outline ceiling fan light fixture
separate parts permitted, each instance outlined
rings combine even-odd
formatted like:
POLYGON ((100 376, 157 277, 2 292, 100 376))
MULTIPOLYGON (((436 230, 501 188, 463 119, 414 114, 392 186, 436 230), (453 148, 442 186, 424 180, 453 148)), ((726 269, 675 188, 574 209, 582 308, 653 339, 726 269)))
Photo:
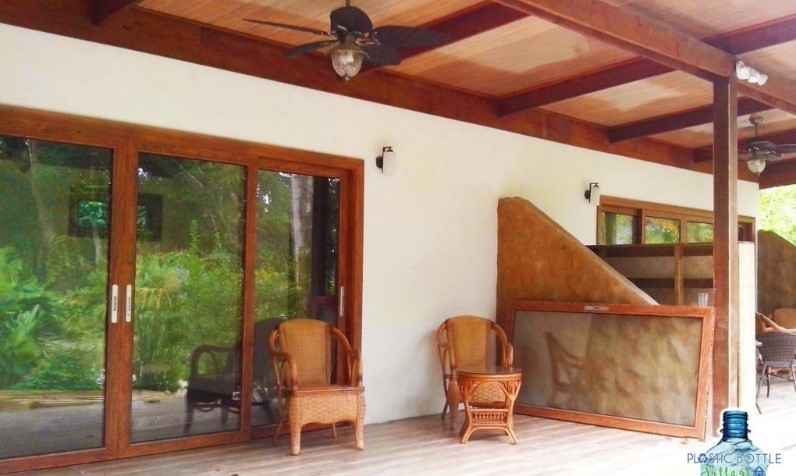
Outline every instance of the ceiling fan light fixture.
POLYGON ((337 46, 330 53, 331 61, 333 68, 340 78, 346 82, 358 74, 367 55, 353 40, 347 39, 344 43, 337 46))
POLYGON ((747 166, 750 171, 755 174, 758 175, 763 172, 766 166, 766 160, 758 157, 759 158, 753 158, 747 161, 747 166))

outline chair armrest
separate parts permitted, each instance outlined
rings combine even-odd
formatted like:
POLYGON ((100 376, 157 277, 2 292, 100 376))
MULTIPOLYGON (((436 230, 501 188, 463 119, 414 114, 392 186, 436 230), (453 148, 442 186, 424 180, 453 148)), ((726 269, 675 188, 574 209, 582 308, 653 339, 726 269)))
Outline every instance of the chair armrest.
POLYGON ((505 346, 503 354, 504 362, 503 366, 511 367, 513 366, 514 350, 512 344, 507 342, 505 346))
POLYGON ((350 349, 346 352, 347 370, 347 374, 349 381, 349 385, 356 386, 362 386, 363 374, 360 353, 355 349, 350 349))
POLYGON ((447 342, 442 344, 438 344, 438 351, 443 374, 444 377, 449 378, 453 371, 455 367, 455 359, 452 348, 447 342))
POLYGON ((288 352, 274 351, 272 355, 274 363, 274 369, 277 383, 277 387, 279 390, 286 389, 295 389, 298 387, 297 378, 298 373, 296 364, 288 352))

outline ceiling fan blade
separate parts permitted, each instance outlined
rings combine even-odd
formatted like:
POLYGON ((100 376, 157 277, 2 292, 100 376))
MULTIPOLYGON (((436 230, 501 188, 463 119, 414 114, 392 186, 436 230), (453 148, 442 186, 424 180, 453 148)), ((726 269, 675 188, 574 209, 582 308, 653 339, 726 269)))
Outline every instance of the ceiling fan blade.
POLYGON ((285 52, 283 55, 286 58, 293 58, 303 54, 313 52, 327 46, 337 43, 337 40, 326 40, 304 44, 291 49, 285 52))
POLYGON ((796 153, 796 144, 782 144, 778 146, 777 147, 777 151, 781 154, 792 154, 796 153))
POLYGON ((778 147, 773 142, 761 140, 755 140, 748 144, 749 149, 754 151, 775 152, 778 147))
POLYGON ((327 32, 320 30, 302 26, 279 23, 261 20, 253 19, 245 19, 245 21, 261 24, 282 28, 305 32, 314 34, 322 36, 331 37, 335 38, 335 36, 327 32))
POLYGON ((447 35, 432 30, 402 26, 397 26, 390 25, 378 27, 373 31, 373 36, 380 44, 396 47, 407 47, 411 48, 437 46, 446 43, 450 39, 447 35))
POLYGON ((394 47, 383 45, 373 43, 371 44, 365 44, 361 46, 362 50, 368 55, 368 60, 373 63, 384 66, 393 65, 397 65, 401 63, 401 57, 398 51, 394 47))
POLYGON ((371 20, 365 12, 356 7, 351 6, 347 6, 333 10, 330 14, 331 29, 335 31, 339 29, 350 32, 355 32, 366 33, 373 30, 373 25, 371 20))

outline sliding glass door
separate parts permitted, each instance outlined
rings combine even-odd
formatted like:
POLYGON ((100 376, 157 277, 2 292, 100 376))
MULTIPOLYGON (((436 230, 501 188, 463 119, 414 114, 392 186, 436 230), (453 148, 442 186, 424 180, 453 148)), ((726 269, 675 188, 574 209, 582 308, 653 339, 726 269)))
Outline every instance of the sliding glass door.
POLYGON ((106 318, 108 306, 109 260, 108 256, 112 150, 5 136, 0 136, 0 423, 0 459, 60 452, 101 448, 105 446, 105 384, 106 318))
POLYGON ((135 443, 240 429, 240 404, 243 310, 243 257, 245 202, 245 170, 243 166, 146 154, 139 156, 138 173, 136 263, 132 384, 132 442, 135 443))
POLYGON ((345 332, 356 347, 360 345, 358 300, 361 286, 362 161, 180 133, 108 125, 96 121, 16 111, 0 127, 0 472, 19 471, 240 441, 272 434, 279 415, 273 368, 267 342, 268 334, 283 320, 306 317, 323 320, 345 332))

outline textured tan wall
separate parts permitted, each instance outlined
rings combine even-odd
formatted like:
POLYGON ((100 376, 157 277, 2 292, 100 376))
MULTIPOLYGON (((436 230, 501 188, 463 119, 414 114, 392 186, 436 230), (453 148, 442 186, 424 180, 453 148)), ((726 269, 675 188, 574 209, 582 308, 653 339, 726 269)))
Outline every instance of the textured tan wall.
POLYGON ((654 300, 609 265, 531 203, 518 197, 500 199, 498 206, 497 306, 498 316, 504 316, 509 302, 519 299, 540 301, 625 303, 630 304, 657 304, 654 300))
POLYGON ((757 308, 759 312, 769 315, 777 308, 786 307, 796 307, 796 246, 772 231, 760 230, 758 234, 758 264, 757 275, 758 285, 757 308))

